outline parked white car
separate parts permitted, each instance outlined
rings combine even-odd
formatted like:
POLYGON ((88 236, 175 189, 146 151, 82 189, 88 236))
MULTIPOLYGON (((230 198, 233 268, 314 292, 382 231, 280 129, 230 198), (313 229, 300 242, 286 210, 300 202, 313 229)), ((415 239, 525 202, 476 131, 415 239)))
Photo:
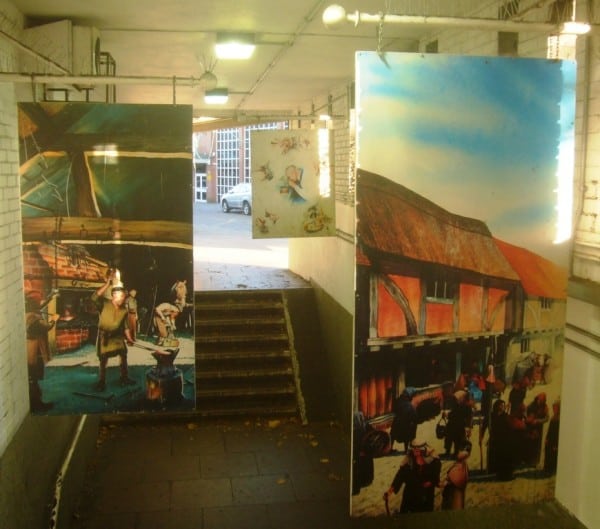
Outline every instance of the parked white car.
POLYGON ((241 210, 246 215, 250 215, 252 208, 252 192, 250 183, 240 183, 233 187, 222 196, 221 201, 221 205, 222 211, 226 213, 233 209, 241 210))

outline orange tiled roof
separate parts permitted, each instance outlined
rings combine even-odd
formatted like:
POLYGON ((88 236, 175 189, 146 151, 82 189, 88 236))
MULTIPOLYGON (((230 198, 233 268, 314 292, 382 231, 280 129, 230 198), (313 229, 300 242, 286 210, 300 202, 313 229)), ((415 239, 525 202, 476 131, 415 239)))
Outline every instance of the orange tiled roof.
POLYGON ((567 295, 567 289, 568 275, 567 270, 544 258, 526 249, 508 243, 498 239, 494 239, 499 249, 505 256, 519 276, 524 290, 529 295, 557 299, 566 299, 567 295))

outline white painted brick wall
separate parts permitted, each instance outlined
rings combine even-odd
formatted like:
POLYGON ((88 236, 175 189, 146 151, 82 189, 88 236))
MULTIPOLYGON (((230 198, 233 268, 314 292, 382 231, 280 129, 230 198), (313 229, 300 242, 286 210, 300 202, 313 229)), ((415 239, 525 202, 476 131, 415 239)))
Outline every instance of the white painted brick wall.
MULTIPOLYGON (((578 133, 578 144, 582 144, 583 125, 587 126, 585 159, 582 158, 582 150, 577 150, 575 177, 575 206, 580 216, 575 222, 573 266, 572 272, 574 276, 600 283, 600 79, 600 37, 595 33, 588 37, 579 41, 577 53, 578 71, 578 125, 576 129, 578 133), (588 96, 587 106, 583 102, 586 87, 588 96), (589 60, 589 71, 585 71, 585 65, 589 60), (587 117, 587 122, 582 118, 587 117)), ((581 19, 587 15, 587 2, 582 0, 576 6, 581 19)), ((597 19, 600 15, 600 1, 595 0, 593 11, 597 19)))
MULTIPOLYGON (((20 207, 19 196, 18 170, 17 111, 13 85, 6 83, 0 83, 0 455, 2 454, 29 410, 25 341, 20 207)), ((0 0, 0 29, 17 37, 23 19, 6 0, 0 0)), ((9 71, 15 68, 16 59, 14 51, 4 39, 0 39, 0 68, 9 71)))

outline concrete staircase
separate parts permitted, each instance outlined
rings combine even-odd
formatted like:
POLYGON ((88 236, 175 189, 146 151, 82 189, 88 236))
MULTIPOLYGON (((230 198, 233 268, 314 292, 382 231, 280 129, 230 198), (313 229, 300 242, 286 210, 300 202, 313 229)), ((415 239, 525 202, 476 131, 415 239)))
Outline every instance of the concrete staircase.
POLYGON ((201 291, 195 293, 196 391, 196 412, 204 416, 271 416, 275 415, 298 416, 304 420, 304 406, 298 380, 298 367, 293 342, 293 334, 285 301, 281 291, 275 290, 238 290, 234 291, 201 291))

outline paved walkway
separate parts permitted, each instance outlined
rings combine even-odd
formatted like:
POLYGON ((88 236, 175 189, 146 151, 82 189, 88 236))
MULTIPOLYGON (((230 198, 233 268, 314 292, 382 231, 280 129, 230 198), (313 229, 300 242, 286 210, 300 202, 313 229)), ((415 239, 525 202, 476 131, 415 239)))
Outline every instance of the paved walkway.
POLYGON ((94 460, 90 466, 77 517, 73 529, 155 529, 159 528, 196 529, 281 529, 335 527, 347 520, 348 474, 348 443, 337 423, 317 423, 305 426, 292 419, 247 421, 159 422, 152 424, 119 424, 102 427, 94 460))
POLYGON ((496 507, 406 515, 398 517, 350 518, 349 440, 336 422, 315 422, 304 425, 295 420, 180 420, 148 419, 129 422, 124 418, 117 423, 102 425, 95 455, 89 467, 76 516, 70 529, 340 529, 386 529, 390 528, 413 529, 501 529, 587 529, 554 501, 531 504, 513 504, 496 507))

